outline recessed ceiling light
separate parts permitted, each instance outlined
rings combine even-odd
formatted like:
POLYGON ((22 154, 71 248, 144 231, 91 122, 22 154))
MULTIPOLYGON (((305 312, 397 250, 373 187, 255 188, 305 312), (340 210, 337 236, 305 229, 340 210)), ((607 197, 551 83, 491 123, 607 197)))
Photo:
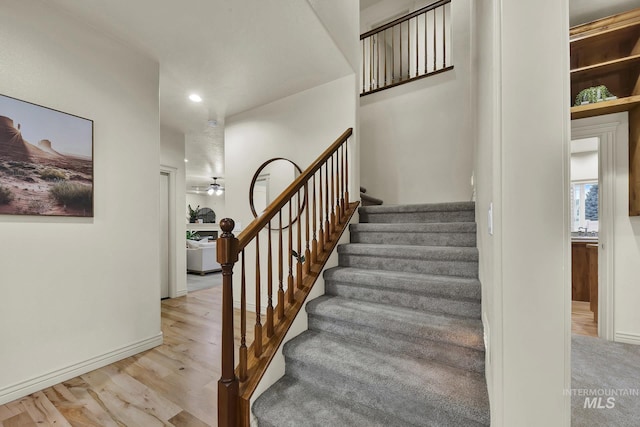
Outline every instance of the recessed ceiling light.
POLYGON ((189 160, 185 158, 184 161, 186 164, 189 160))
POLYGON ((202 99, 199 95, 194 93, 194 94, 189 95, 189 99, 194 102, 198 102, 198 103, 202 101, 202 99))

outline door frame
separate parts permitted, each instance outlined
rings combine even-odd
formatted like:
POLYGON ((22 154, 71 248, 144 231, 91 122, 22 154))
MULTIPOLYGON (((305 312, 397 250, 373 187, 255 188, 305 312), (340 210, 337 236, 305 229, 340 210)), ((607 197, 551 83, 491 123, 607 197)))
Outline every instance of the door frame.
POLYGON ((614 261, 614 216, 615 198, 616 145, 618 127, 625 122, 619 113, 604 116, 572 120, 571 127, 571 140, 593 137, 599 138, 598 151, 599 218, 598 253, 598 336, 612 342, 615 338, 614 317, 615 304, 614 299, 615 292, 614 261))
POLYGON ((168 275, 169 281, 169 298, 173 298, 177 297, 177 284, 176 239, 176 213, 174 208, 176 205, 176 184, 177 168, 161 164, 159 174, 167 174, 169 177, 169 195, 168 199, 169 207, 168 211, 169 217, 169 249, 168 247, 169 255, 169 271, 168 275))

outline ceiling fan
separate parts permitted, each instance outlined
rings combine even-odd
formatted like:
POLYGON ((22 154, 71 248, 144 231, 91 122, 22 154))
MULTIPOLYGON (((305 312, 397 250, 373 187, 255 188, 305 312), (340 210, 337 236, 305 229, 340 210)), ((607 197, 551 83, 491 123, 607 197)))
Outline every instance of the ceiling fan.
POLYGON ((224 187, 221 185, 217 183, 217 181, 218 177, 212 177, 214 182, 211 184, 207 190, 207 194, 210 195, 216 194, 217 195, 221 195, 224 191, 224 187))

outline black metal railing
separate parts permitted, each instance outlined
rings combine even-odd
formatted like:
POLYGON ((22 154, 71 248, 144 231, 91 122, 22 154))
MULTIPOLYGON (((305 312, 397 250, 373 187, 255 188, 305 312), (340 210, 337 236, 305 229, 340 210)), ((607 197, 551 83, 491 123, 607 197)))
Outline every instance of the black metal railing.
POLYGON ((451 0, 441 0, 361 35, 362 65, 361 96, 420 78, 452 69, 451 60, 451 0))

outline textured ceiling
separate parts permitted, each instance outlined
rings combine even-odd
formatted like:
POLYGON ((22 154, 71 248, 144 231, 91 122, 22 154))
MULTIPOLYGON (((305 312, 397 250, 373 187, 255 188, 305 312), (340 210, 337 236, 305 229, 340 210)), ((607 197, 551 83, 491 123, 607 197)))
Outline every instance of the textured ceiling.
POLYGON ((336 79, 353 72, 318 19, 307 1, 295 0, 109 0, 48 0, 79 19, 156 60, 160 65, 160 111, 162 125, 183 132, 186 136, 188 185, 201 178, 223 173, 223 127, 211 130, 207 125, 207 120, 214 119, 221 123, 229 116, 336 79), (192 91, 202 95, 203 102, 197 105, 186 98, 192 91))

